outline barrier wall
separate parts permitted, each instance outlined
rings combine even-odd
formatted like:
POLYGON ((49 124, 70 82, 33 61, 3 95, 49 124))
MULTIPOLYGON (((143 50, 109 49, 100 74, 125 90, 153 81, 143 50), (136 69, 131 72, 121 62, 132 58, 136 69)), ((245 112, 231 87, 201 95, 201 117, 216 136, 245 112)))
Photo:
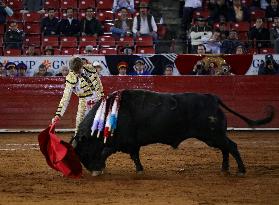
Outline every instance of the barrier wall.
MULTIPOLYGON (((274 76, 201 76, 196 77, 192 76, 172 76, 168 77, 162 76, 115 76, 111 77, 102 77, 102 81, 105 89, 105 93, 107 94, 119 89, 134 88, 139 88, 164 92, 191 92, 212 93, 218 95, 224 102, 235 110, 251 118, 260 118, 264 116, 265 112, 264 106, 268 105, 272 105, 279 111, 279 84, 278 77, 274 76)), ((47 127, 55 112, 63 91, 64 85, 64 79, 55 77, 43 78, 0 78, 0 129, 17 129, 21 130, 38 129, 47 127)), ((65 115, 59 124, 58 128, 74 128, 75 117, 77 106, 77 96, 72 96, 71 102, 65 115)), ((228 127, 243 128, 248 127, 238 118, 227 112, 228 120, 228 127)), ((279 128, 279 119, 276 115, 273 122, 263 127, 270 128, 279 128)))

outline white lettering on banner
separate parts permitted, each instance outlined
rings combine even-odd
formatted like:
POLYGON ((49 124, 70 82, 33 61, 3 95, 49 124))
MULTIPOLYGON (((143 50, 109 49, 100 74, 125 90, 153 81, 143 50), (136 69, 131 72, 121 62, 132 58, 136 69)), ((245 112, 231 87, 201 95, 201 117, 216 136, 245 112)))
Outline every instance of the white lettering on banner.
MULTIPOLYGON (((60 68, 64 65, 68 65, 69 60, 73 57, 71 56, 19 56, 21 57, 11 56, 8 57, 4 56, 0 56, 0 62, 6 63, 9 62, 15 62, 17 65, 20 61, 26 64, 28 68, 27 73, 28 76, 33 76, 38 70, 39 65, 44 64, 48 67, 48 71, 53 73, 54 75, 60 72, 60 68)), ((79 56, 82 58, 86 58, 89 62, 93 63, 94 61, 98 61, 102 66, 102 68, 101 75, 106 76, 106 75, 110 75, 105 57, 106 56, 79 56)))
MULTIPOLYGON (((265 54, 260 54, 258 55, 253 55, 253 60, 251 65, 249 69, 246 73, 246 75, 258 75, 258 71, 261 63, 263 63, 265 60, 265 54)), ((273 54, 274 61, 275 60, 278 64, 279 60, 279 55, 275 54, 273 54)))

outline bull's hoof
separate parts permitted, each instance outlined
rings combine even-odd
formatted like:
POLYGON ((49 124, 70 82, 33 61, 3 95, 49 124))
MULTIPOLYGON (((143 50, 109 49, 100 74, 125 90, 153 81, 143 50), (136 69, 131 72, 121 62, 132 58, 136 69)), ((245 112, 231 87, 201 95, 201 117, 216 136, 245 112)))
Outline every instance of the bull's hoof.
POLYGON ((92 176, 95 176, 93 177, 98 176, 104 173, 103 172, 103 171, 92 171, 92 176))
POLYGON ((221 169, 221 173, 225 176, 229 176, 230 175, 230 171, 227 169, 221 169))
POLYGON ((237 172, 237 176, 240 177, 244 177, 245 176, 245 172, 237 172))

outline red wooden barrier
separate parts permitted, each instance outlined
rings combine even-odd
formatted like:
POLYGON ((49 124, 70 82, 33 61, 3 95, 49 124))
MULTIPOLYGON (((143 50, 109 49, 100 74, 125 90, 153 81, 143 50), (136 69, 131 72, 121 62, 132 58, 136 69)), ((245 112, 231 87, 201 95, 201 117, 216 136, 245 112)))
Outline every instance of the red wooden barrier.
MULTIPOLYGON (((251 118, 261 118, 264 114, 264 107, 267 105, 272 105, 279 111, 279 82, 277 76, 200 76, 196 77, 190 76, 173 76, 169 77, 161 76, 144 76, 140 77, 122 76, 113 76, 111 77, 102 77, 102 81, 107 94, 119 89, 132 88, 139 88, 165 92, 191 92, 212 93, 218 95, 224 102, 235 110, 251 118)), ((0 78, 0 129, 39 129, 47 127, 55 112, 63 91, 64 83, 64 78, 50 77, 48 78, 0 78)), ((71 102, 65 115, 57 128, 73 128, 74 126, 77 103, 77 97, 73 96, 71 102)), ((228 126, 237 128, 248 127, 239 118, 228 113, 228 126)), ((279 128, 279 117, 275 116, 274 121, 263 127, 272 128, 279 128)))

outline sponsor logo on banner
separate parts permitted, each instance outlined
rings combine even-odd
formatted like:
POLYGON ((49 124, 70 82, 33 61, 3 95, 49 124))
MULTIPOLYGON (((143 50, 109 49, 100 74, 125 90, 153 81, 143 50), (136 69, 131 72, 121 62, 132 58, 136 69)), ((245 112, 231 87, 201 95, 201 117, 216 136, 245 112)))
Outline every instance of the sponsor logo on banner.
MULTIPOLYGON (((265 54, 261 54, 257 55, 253 55, 253 60, 251 65, 249 69, 246 73, 246 75, 258 75, 258 71, 261 64, 265 62, 265 54)), ((279 63, 279 55, 273 54, 273 57, 276 62, 279 63)))

